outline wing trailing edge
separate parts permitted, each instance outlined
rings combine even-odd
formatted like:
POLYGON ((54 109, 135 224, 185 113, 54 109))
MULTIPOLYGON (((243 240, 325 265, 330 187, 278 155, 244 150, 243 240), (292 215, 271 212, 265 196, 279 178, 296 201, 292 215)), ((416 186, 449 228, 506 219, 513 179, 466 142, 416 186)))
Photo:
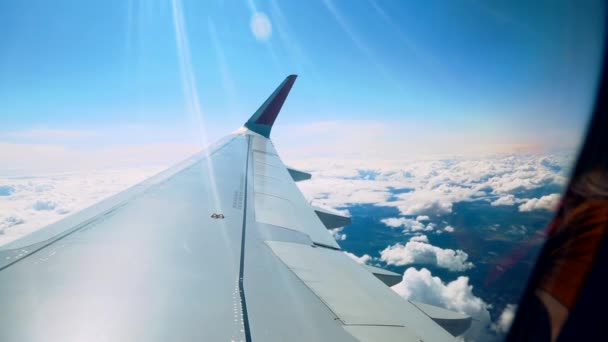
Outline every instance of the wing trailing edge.
POLYGON ((269 138, 271 129, 298 75, 289 75, 251 117, 245 124, 246 128, 263 136, 269 138))
POLYGON ((332 229, 337 228, 344 227, 351 224, 351 217, 343 215, 336 211, 329 208, 312 205, 311 206, 321 221, 327 229, 332 229))
POLYGON ((365 264, 361 265, 386 285, 390 287, 395 285, 402 281, 402 275, 394 272, 390 271, 377 267, 365 264))
POLYGON ((455 337, 462 335, 469 329, 472 323, 472 317, 465 314, 449 310, 435 306, 423 303, 413 301, 409 301, 415 306, 422 311, 443 328, 455 337))

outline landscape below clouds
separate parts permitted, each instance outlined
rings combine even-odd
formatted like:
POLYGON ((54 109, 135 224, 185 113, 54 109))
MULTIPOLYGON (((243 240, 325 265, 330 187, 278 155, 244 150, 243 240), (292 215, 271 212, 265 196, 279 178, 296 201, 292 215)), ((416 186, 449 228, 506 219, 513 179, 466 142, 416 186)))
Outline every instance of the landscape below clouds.
POLYGON ((294 161, 290 163, 314 174, 311 180, 299 183, 300 188, 313 204, 328 206, 347 211, 351 214, 353 223, 345 228, 332 231, 344 250, 358 262, 384 267, 403 274, 403 280, 392 289, 405 298, 429 303, 466 313, 475 318, 474 325, 467 337, 480 340, 499 339, 508 329, 527 278, 543 240, 543 229, 551 218, 567 180, 571 158, 570 154, 512 154, 480 157, 426 158, 407 160, 319 160, 294 161))

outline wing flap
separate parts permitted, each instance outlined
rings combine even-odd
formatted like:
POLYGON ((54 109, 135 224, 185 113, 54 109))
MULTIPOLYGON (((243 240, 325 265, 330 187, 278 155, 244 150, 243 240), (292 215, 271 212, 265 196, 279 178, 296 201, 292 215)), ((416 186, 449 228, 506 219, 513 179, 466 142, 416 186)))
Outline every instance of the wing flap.
POLYGON ((393 286, 397 284, 402 280, 402 276, 400 274, 393 272, 377 267, 369 265, 361 265, 366 269, 382 282, 388 286, 393 286))
POLYGON ((461 335, 467 331, 471 325, 472 321, 471 317, 465 314, 449 310, 428 304, 417 302, 409 301, 414 305, 420 309, 438 324, 454 336, 458 336, 461 335))
POLYGON ((256 219, 260 222, 298 231, 308 235, 312 241, 318 244, 338 249, 341 248, 329 233, 319 218, 311 208, 294 182, 287 169, 276 152, 270 140, 256 134, 251 135, 253 150, 255 204, 254 209, 256 219))
MULTIPOLYGON (((442 341, 450 341, 454 338, 446 331, 438 327, 436 323, 416 307, 385 287, 379 280, 371 276, 368 271, 339 251, 295 243, 275 241, 266 241, 266 244, 279 259, 316 295, 329 307, 345 326, 368 326, 398 328, 402 329, 402 336, 416 336, 417 340, 442 341)), ((388 336, 375 331, 357 331, 359 336, 388 336)), ((398 336, 391 329, 392 336, 398 336)))
POLYGON ((313 205, 313 209, 326 228, 329 229, 344 227, 351 223, 351 217, 343 215, 333 210, 313 205))

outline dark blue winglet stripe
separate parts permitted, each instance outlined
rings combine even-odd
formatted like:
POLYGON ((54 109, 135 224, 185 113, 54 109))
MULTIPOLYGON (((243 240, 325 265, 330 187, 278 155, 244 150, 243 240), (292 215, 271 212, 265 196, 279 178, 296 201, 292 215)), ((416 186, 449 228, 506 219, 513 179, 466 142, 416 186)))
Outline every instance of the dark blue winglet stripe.
POLYGON ((289 75, 273 93, 252 116, 244 126, 249 129, 268 138, 272 127, 289 93, 298 75, 289 75))

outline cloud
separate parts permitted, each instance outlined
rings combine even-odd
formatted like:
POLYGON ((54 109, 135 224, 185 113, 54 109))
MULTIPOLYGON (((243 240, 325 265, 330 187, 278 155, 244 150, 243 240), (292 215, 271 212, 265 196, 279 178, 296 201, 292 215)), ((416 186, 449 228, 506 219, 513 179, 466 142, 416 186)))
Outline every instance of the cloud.
POLYGON ((423 215, 421 215, 416 217, 416 221, 426 221, 430 220, 429 216, 423 215))
POLYGON ((464 271, 474 267, 472 262, 468 261, 468 254, 461 250, 443 249, 418 240, 411 240, 404 245, 399 244, 391 245, 380 252, 381 255, 380 260, 385 262, 390 265, 401 266, 411 264, 428 264, 447 269, 454 272, 459 271, 464 271))
POLYGON ((251 30, 254 36, 257 40, 264 41, 269 39, 272 33, 272 26, 270 20, 266 14, 261 12, 256 12, 252 17, 250 23, 251 30))
POLYGON ((514 205, 514 204, 519 202, 519 200, 515 198, 515 196, 511 194, 507 194, 507 195, 502 196, 497 199, 496 200, 491 202, 492 207, 493 206, 509 206, 514 205))
POLYGON ((14 215, 7 215, 9 216, 4 216, 0 221, 0 235, 3 235, 6 229, 10 228, 17 225, 21 224, 25 222, 23 219, 18 216, 14 215))
POLYGON ((560 162, 560 161, 550 156, 546 156, 548 157, 544 157, 539 160, 539 164, 548 169, 557 172, 561 171, 563 169, 563 165, 560 162))
POLYGON ((480 323, 478 327, 473 327, 467 334, 475 337, 479 335, 490 323, 489 305, 479 297, 475 296, 473 292, 473 286, 469 284, 469 278, 465 276, 460 276, 455 280, 445 284, 439 277, 433 276, 429 270, 425 268, 419 270, 411 266, 404 272, 402 281, 392 287, 394 291, 407 300, 417 301, 467 314, 480 323))
POLYGON ((412 237, 411 236, 410 241, 416 241, 420 242, 429 243, 428 237, 425 235, 416 235, 412 237))
POLYGON ((554 211, 562 195, 556 193, 554 194, 547 195, 540 198, 527 199, 524 203, 519 206, 519 211, 524 212, 536 210, 543 210, 554 211))
MULTIPOLYGON (((434 189, 421 189, 405 194, 396 196, 399 200, 393 202, 383 203, 384 206, 397 206, 403 215, 415 215, 423 213, 432 214, 442 214, 451 213, 453 204, 463 198, 457 199, 451 198, 451 195, 441 191, 441 188, 436 188, 434 189)), ((447 189, 447 186, 442 186, 443 189, 447 189)))
POLYGON ((338 227, 340 228, 330 229, 329 230, 329 231, 334 239, 337 241, 341 241, 346 240, 347 236, 344 232, 343 234, 342 231, 344 228, 345 227, 338 227))
POLYGON ((363 204, 398 208, 400 215, 420 217, 419 221, 428 216, 435 214, 447 214, 452 212, 454 203, 465 201, 493 200, 491 205, 513 205, 524 201, 515 197, 515 193, 544 187, 550 185, 564 186, 566 181, 565 167, 546 167, 543 161, 549 158, 557 165, 565 165, 571 160, 565 157, 538 155, 510 155, 464 158, 460 157, 398 160, 381 159, 374 161, 351 159, 310 159, 287 162, 292 165, 311 172, 313 176, 310 181, 297 183, 304 194, 314 202, 336 207, 363 204), (405 192, 397 192, 393 189, 407 188, 412 190, 405 192))
POLYGON ((424 228, 424 225, 417 222, 418 221, 408 219, 406 218, 385 218, 387 219, 382 219, 381 222, 388 226, 392 228, 397 228, 405 225, 405 223, 411 221, 416 222, 417 226, 424 228))
POLYGON ((10 242, 58 220, 62 218, 67 214, 81 210, 103 199, 129 187, 153 175, 163 169, 156 167, 150 168, 126 168, 96 171, 60 173, 34 176, 0 177, 0 184, 7 190, 6 195, 0 196, 0 245, 10 242))
POLYGON ((367 254, 362 255, 364 256, 359 257, 352 253, 348 252, 345 251, 344 253, 349 257, 355 261, 360 264, 366 264, 373 258, 367 254))
POLYGON ((494 331, 500 333, 506 333, 509 329, 513 321, 517 309, 517 305, 513 304, 507 304, 503 311, 496 322, 492 324, 490 328, 494 331))
POLYGON ((390 218, 382 219, 381 222, 388 226, 392 228, 396 228, 403 227, 405 232, 428 231, 432 231, 435 225, 432 222, 426 225, 416 220, 401 217, 399 218, 390 218))
MULTIPOLYGON (((314 205, 325 205, 331 207, 345 207, 351 205, 384 203, 391 197, 391 193, 383 182, 378 182, 371 180, 347 179, 342 177, 353 177, 355 174, 348 173, 336 177, 326 178, 317 175, 313 177, 315 181, 298 182, 300 189, 304 192, 314 205)), ((338 173, 341 170, 337 169, 332 172, 338 173)))
POLYGON ((451 226, 450 227, 449 225, 445 227, 444 230, 444 231, 449 232, 451 233, 455 231, 455 228, 451 226))
POLYGON ((52 210, 56 208, 58 204, 53 201, 47 200, 36 200, 34 204, 32 206, 33 209, 38 211, 45 210, 52 210))

